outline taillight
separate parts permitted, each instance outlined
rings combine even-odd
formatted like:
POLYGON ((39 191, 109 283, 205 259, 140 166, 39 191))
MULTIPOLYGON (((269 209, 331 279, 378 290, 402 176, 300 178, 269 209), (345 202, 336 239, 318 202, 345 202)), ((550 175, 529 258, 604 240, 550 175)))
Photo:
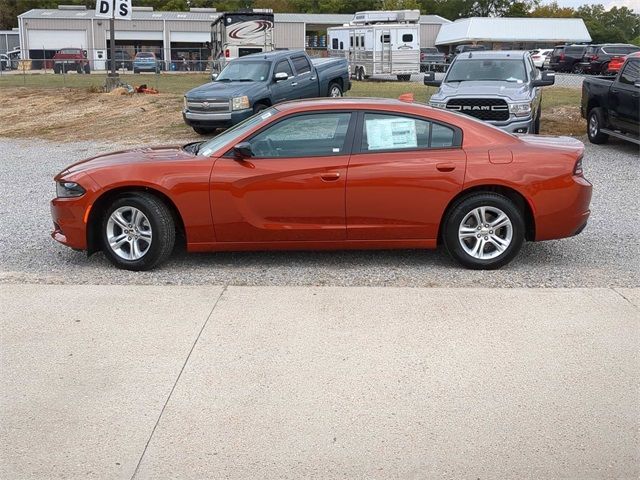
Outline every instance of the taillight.
POLYGON ((229 58, 230 56, 230 51, 231 50, 227 49, 225 51, 225 58, 229 58))
POLYGON ((582 163, 583 157, 581 156, 576 162, 575 166, 574 167, 573 174, 577 176, 583 176, 583 167, 582 163))
POLYGON ((563 53, 561 53, 559 59, 561 61, 565 59, 565 54, 563 53))

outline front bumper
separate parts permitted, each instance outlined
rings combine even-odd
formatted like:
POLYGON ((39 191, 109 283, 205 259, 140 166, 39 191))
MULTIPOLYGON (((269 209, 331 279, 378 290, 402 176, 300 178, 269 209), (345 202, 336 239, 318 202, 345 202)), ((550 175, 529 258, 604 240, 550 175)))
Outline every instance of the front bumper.
POLYGON ((51 236, 57 241, 74 249, 83 250, 87 250, 86 220, 90 211, 91 206, 83 196, 78 198, 56 198, 51 201, 50 208, 54 226, 51 236))
POLYGON ((185 123, 192 127, 201 127, 224 128, 232 126, 253 115, 253 109, 247 109, 243 110, 211 113, 193 112, 187 110, 183 110, 183 118, 185 123))
POLYGON ((534 133, 535 121, 533 117, 515 117, 518 119, 510 120, 512 119, 502 122, 490 121, 486 121, 486 122, 503 130, 510 133, 516 133, 521 134, 534 133))

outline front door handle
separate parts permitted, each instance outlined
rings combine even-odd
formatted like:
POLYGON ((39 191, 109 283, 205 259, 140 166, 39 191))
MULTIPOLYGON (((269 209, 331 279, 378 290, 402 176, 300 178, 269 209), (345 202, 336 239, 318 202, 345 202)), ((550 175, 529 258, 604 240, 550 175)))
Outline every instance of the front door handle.
POLYGON ((451 163, 438 163, 436 166, 437 170, 441 171, 442 172, 449 172, 454 171, 456 167, 455 164, 451 163))
POLYGON ((321 175, 321 179, 324 181, 328 182, 333 181, 337 181, 340 177, 340 173, 338 172, 330 172, 322 174, 321 175))
POLYGON ((299 84, 297 82, 293 82, 292 84, 291 82, 291 86, 296 86, 299 84))
POLYGON ((310 78, 311 81, 315 81, 316 79, 316 77, 314 76, 310 78))

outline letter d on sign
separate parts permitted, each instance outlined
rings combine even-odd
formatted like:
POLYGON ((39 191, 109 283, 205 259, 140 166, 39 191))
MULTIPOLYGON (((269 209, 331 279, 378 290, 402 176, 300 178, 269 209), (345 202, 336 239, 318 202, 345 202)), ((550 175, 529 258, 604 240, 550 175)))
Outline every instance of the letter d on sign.
POLYGON ((112 14, 112 0, 96 0, 96 4, 95 13, 96 17, 110 18, 112 14))
POLYGON ((100 0, 99 3, 99 12, 104 14, 108 14, 110 9, 110 4, 108 1, 104 0, 100 0))

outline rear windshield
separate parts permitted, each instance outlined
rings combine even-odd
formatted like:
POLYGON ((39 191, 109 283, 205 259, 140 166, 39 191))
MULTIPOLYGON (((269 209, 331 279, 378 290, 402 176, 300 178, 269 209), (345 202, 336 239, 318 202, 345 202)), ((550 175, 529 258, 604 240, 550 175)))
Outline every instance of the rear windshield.
POLYGON ((555 55, 559 55, 563 53, 564 49, 564 47, 557 47, 556 49, 555 47, 552 54, 555 55))
POLYGON ((565 53, 568 54, 578 54, 582 55, 585 52, 586 48, 587 47, 568 47, 566 48, 565 49, 565 53))
POLYGON ((421 48, 421 51, 424 53, 436 53, 440 52, 436 49, 438 48, 429 47, 425 47, 427 48, 421 48))
POLYGON ((603 51, 609 54, 619 54, 626 55, 633 52, 640 51, 640 47, 628 46, 607 46, 603 47, 603 51))
POLYGON ((137 59, 138 58, 154 58, 155 56, 153 53, 149 52, 140 52, 136 54, 137 59))
POLYGON ((464 59, 455 61, 449 70, 445 82, 484 81, 503 81, 519 83, 526 82, 527 78, 524 62, 520 59, 464 59))

